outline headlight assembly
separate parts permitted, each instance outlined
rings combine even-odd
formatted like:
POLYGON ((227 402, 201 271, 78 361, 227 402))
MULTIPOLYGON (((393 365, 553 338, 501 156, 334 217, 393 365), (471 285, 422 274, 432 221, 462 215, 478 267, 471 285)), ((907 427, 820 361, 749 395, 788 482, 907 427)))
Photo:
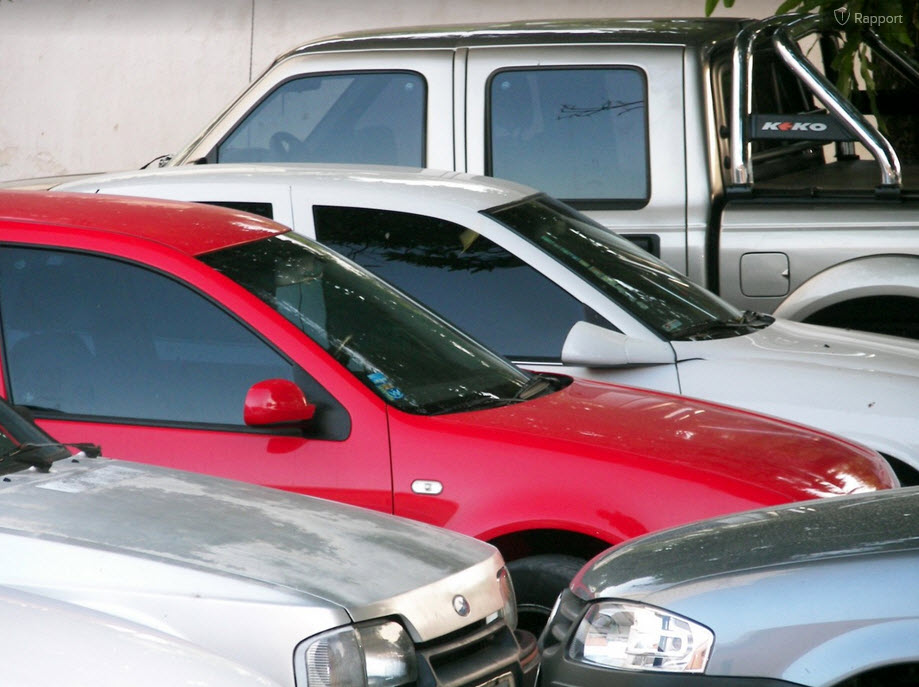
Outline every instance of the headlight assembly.
POLYGON ((590 608, 579 625, 569 651, 570 659, 617 669, 642 671, 703 673, 706 667, 714 640, 714 635, 709 629, 690 620, 657 608, 634 603, 608 601, 597 603, 590 608))
POLYGON ((417 664, 413 644, 404 628, 396 622, 387 622, 345 627, 310 638, 298 646, 295 657, 298 685, 305 675, 305 687, 395 687, 415 682, 417 678, 417 664))
POLYGON ((506 567, 502 567, 498 573, 498 580, 503 600, 503 607, 502 614, 508 627, 512 630, 516 630, 518 621, 515 593, 512 581, 509 573, 506 567))

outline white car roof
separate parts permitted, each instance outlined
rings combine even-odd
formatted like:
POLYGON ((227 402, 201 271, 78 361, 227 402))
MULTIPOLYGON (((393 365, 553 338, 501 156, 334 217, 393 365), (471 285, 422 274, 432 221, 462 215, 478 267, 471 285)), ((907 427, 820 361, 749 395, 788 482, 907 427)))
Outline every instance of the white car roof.
POLYGON ((412 206, 422 192, 426 208, 442 204, 478 211, 513 202, 536 193, 535 189, 509 181, 477 175, 441 170, 388 166, 298 163, 224 163, 217 165, 194 165, 104 174, 54 186, 53 191, 117 192, 175 184, 190 186, 212 185, 216 187, 269 185, 280 186, 294 186, 307 191, 313 189, 324 198, 339 198, 359 192, 362 203, 378 201, 381 207, 412 206))

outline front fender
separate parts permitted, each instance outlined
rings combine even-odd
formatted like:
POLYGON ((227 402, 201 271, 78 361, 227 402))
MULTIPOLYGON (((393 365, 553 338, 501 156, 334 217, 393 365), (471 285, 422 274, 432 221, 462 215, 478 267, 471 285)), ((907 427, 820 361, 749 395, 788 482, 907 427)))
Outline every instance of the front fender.
POLYGON ((919 299, 919 256, 905 255, 878 255, 859 258, 835 265, 815 275, 806 281, 787 297, 773 312, 774 316, 801 321, 827 307, 859 298, 883 296, 904 296, 919 299))
POLYGON ((876 668, 919 661, 919 647, 915 640, 919 633, 919 619, 910 618, 902 620, 859 627, 813 648, 788 666, 780 678, 792 683, 820 687, 834 685, 848 678, 876 668))

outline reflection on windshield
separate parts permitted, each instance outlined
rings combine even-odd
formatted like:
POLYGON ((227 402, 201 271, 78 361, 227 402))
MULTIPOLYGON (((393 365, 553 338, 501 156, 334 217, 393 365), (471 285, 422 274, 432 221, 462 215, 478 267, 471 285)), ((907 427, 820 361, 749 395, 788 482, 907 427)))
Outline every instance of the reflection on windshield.
MULTIPOLYGON (((711 293, 699 287, 661 261, 560 202, 546 196, 538 196, 487 213, 549 254, 585 279, 661 336, 669 340, 677 340, 709 324, 743 321, 743 313, 711 293)), ((745 332, 739 329, 725 330, 730 336, 745 332)))
POLYGON ((278 311, 343 364, 359 380, 392 405, 409 412, 427 414, 498 405, 516 396, 527 384, 531 376, 486 349, 370 273, 314 243, 291 233, 218 251, 201 257, 202 261, 233 279, 278 311))

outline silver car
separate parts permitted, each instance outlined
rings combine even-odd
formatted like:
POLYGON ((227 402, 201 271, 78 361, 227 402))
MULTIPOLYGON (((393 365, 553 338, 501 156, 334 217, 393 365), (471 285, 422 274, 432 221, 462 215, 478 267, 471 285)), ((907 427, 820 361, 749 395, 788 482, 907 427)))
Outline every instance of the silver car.
MULTIPOLYGON (((86 628, 76 639, 88 651, 106 652, 113 646, 99 624, 152 636, 151 642, 128 642, 121 665, 113 658, 112 671, 131 663, 168 681, 176 675, 158 667, 162 657, 144 647, 157 642, 191 661, 206 654, 225 673, 230 661, 255 676, 250 683, 295 687, 515 687, 532 682, 538 661, 534 643, 522 649, 514 632, 516 612, 512 587, 500 553, 488 544, 431 526, 320 499, 158 467, 91 457, 98 448, 79 444, 75 455, 0 401, 0 611, 4 618, 24 604, 50 604, 48 611, 20 612, 30 623, 36 669, 48 668, 46 684, 94 684, 50 678, 75 660, 73 650, 62 654, 46 644, 77 616, 86 628), (93 649, 87 638, 102 638, 93 649)), ((89 656, 69 668, 97 670, 99 661, 89 656)), ((124 676, 123 684, 151 684, 124 676)), ((195 685, 206 685, 198 669, 195 685)))
POLYGON ((33 594, 0 587, 0 632, 3 636, 0 651, 3 684, 18 687, 161 687, 279 687, 278 683, 264 678, 232 660, 213 654, 182 640, 112 616, 33 594))
POLYGON ((919 489, 911 488, 748 512, 653 534, 611 549, 586 565, 559 599, 550 622, 540 640, 543 651, 542 687, 687 686, 864 687, 919 684, 919 489))

